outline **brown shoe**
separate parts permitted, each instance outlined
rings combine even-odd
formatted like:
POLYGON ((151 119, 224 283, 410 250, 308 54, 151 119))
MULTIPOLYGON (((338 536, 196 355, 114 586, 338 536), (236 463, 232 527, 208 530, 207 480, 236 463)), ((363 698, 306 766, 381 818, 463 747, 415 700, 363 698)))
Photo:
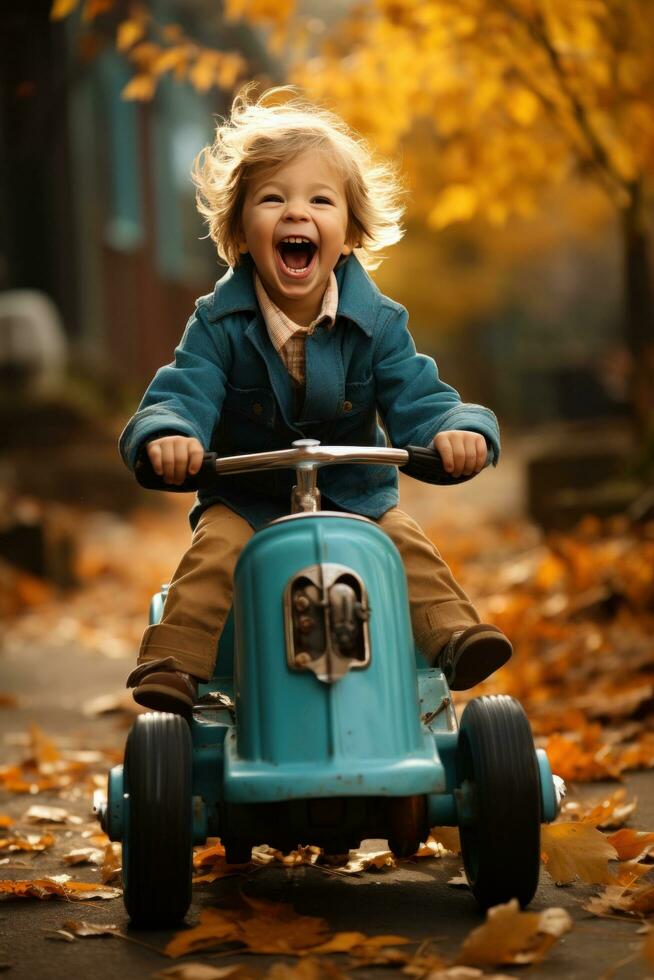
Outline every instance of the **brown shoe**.
POLYGON ((437 657, 434 666, 442 668, 451 690, 465 690, 473 687, 488 677, 508 661, 512 654, 512 646, 509 640, 497 627, 486 624, 478 624, 463 630, 454 632, 449 641, 437 657))
POLYGON ((173 656, 151 661, 138 665, 128 676, 126 686, 135 688, 133 698, 139 704, 153 710, 178 714, 190 719, 193 707, 198 695, 198 679, 189 674, 177 669, 177 661, 173 656))

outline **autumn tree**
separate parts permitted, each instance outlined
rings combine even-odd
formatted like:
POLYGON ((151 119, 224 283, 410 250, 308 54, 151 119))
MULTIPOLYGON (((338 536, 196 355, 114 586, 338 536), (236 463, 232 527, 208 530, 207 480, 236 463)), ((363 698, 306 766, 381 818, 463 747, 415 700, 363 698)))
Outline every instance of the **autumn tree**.
MULTIPOLYGON (((313 99, 333 107, 385 153, 421 156, 416 193, 426 204, 426 221, 434 230, 480 217, 495 225, 504 225, 511 216, 537 217, 549 188, 572 177, 597 184, 611 202, 620 221, 624 272, 624 343, 632 358, 631 394, 634 419, 641 439, 654 438, 654 306, 649 249, 651 234, 649 218, 654 170, 654 14, 650 0, 364 0, 327 25, 295 10, 293 0, 225 0, 224 17, 268 26, 270 48, 284 60, 287 80, 300 85, 313 99)), ((216 84, 227 89, 243 76, 244 64, 225 53, 205 51, 172 27, 162 47, 147 38, 151 16, 142 4, 118 28, 117 44, 137 68, 125 96, 149 98, 160 75, 168 70, 204 89, 216 84)), ((54 0, 59 9, 75 7, 80 0, 54 0)))
POLYGON ((654 11, 649 0, 374 0, 358 6, 326 39, 315 57, 295 63, 289 75, 315 98, 332 104, 390 152, 428 130, 435 138, 430 176, 432 203, 427 220, 436 229, 478 216, 501 225, 512 215, 536 216, 549 186, 572 176, 597 183, 613 204, 621 224, 624 273, 624 341, 632 357, 632 409, 641 438, 654 435, 654 305, 652 293, 648 217, 654 171, 654 11))

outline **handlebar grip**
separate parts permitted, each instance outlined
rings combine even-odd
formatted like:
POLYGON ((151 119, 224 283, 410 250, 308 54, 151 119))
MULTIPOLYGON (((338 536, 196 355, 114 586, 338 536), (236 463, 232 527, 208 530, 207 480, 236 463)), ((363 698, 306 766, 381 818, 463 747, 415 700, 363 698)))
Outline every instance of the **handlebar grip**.
POLYGON ((414 446, 404 447, 409 455, 409 461, 404 465, 399 467, 400 471, 411 477, 430 484, 441 485, 456 485, 471 479, 471 476, 464 476, 454 477, 447 473, 443 466, 440 454, 432 449, 414 446))
POLYGON ((204 454, 200 470, 192 476, 187 476, 181 484, 166 483, 162 477, 155 473, 147 451, 142 450, 139 454, 135 463, 134 473, 138 483, 146 489, 160 490, 181 493, 196 491, 201 488, 214 486, 216 474, 215 462, 218 457, 216 452, 208 452, 204 454))

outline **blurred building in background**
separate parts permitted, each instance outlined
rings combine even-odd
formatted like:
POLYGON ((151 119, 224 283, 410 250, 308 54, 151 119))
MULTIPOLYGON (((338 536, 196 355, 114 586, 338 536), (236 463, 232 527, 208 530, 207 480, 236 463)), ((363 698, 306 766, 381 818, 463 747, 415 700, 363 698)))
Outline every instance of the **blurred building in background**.
MULTIPOLYGON (((153 102, 127 102, 120 97, 131 72, 110 44, 87 60, 79 60, 75 19, 53 24, 49 19, 50 0, 30 0, 3 8, 0 47, 2 82, 0 141, 3 157, 3 213, 0 264, 0 289, 39 289, 52 298, 61 312, 69 340, 88 364, 137 387, 157 366, 169 360, 197 296, 210 290, 221 272, 212 242, 203 240, 205 229, 195 207, 189 172, 194 156, 213 136, 213 115, 225 113, 229 100, 215 89, 204 97, 190 86, 163 79, 153 102)), ((248 26, 224 27, 212 0, 187 1, 160 5, 163 18, 177 21, 192 36, 209 45, 241 50, 257 72, 275 72, 262 45, 248 26)))

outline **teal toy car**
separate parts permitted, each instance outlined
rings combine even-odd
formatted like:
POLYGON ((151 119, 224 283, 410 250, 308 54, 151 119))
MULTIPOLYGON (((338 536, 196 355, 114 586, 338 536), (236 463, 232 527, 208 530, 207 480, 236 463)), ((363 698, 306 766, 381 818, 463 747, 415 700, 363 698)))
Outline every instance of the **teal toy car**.
MULTIPOLYGON (((515 897, 525 907, 535 894, 539 879, 541 823, 555 819, 562 790, 543 751, 535 749, 527 717, 517 700, 504 696, 482 697, 469 701, 458 724, 443 671, 428 666, 413 641, 404 568, 396 547, 376 523, 360 516, 320 510, 317 468, 340 463, 394 464, 410 475, 434 483, 451 482, 434 451, 414 448, 324 447, 313 440, 299 440, 292 449, 224 458, 208 453, 199 474, 179 486, 164 483, 144 460, 136 475, 144 486, 175 491, 197 489, 219 474, 288 467, 297 470, 290 514, 256 532, 243 550, 235 570, 233 607, 220 640, 215 677, 201 687, 190 725, 180 716, 154 712, 138 716, 128 736, 124 764, 110 770, 107 799, 95 803, 103 827, 113 841, 123 841, 124 902, 134 926, 167 927, 182 921, 191 901, 192 848, 210 836, 220 836, 230 863, 249 861, 252 846, 264 843, 289 851, 301 843, 318 845, 332 853, 344 853, 365 838, 384 838, 399 857, 411 856, 435 825, 459 826, 465 870, 474 896, 483 909, 515 897)), ((150 623, 159 621, 166 587, 151 602, 150 623)))

